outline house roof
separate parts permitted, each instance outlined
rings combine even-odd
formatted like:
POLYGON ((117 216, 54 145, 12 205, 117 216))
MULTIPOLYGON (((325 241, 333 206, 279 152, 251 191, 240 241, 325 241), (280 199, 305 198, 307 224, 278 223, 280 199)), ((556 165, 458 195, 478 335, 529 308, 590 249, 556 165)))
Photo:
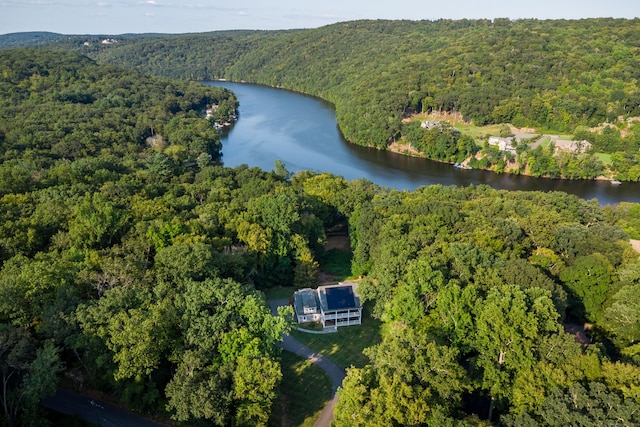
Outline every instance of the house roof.
POLYGON ((323 311, 329 311, 356 308, 360 308, 360 301, 355 288, 354 284, 341 284, 337 285, 325 286, 318 287, 318 294, 321 306, 323 311))
POLYGON ((308 288, 298 290, 294 294, 294 306, 296 313, 301 314, 308 314, 315 313, 319 312, 319 306, 316 291, 308 288))

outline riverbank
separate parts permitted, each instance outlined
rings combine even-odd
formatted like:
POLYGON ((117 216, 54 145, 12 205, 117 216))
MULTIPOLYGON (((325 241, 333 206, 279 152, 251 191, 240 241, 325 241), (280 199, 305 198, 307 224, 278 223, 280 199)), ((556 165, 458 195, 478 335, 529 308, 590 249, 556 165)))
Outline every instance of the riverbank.
MULTIPOLYGON (((536 178, 540 178, 530 172, 529 164, 522 167, 514 157, 510 160, 505 161, 504 171, 501 172, 496 170, 495 166, 485 168, 471 167, 470 163, 473 157, 469 157, 459 164, 465 169, 473 169, 480 170, 501 175, 513 175, 526 176, 536 178)), ((428 159, 428 160, 453 165, 451 162, 444 162, 434 159, 430 159, 420 152, 412 147, 410 143, 401 139, 387 145, 387 150, 394 153, 417 158, 428 159)), ((610 175, 600 175, 592 179, 579 179, 589 181, 607 181, 617 185, 622 183, 610 175)), ((519 138, 526 138, 527 136, 536 137, 540 139, 548 139, 557 138, 557 135, 523 134, 517 134, 519 138)), ((475 155, 475 160, 480 160, 483 156, 480 152, 475 155)), ((552 178, 568 181, 576 181, 576 179, 564 178, 552 178)), ((535 149, 535 143, 530 146, 535 149)), ((544 176, 541 178, 549 178, 544 176)))

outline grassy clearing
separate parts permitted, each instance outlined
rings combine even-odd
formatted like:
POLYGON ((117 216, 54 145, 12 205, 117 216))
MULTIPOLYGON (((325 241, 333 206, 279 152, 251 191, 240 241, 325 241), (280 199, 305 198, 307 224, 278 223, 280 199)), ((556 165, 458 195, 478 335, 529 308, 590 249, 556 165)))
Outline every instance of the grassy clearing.
POLYGON ((611 165, 612 161, 611 154, 607 153, 594 153, 594 156, 600 160, 604 165, 609 166, 611 165))
POLYGON ((476 126, 472 124, 462 123, 456 123, 453 127, 462 133, 470 136, 474 138, 482 138, 488 135, 499 135, 501 130, 505 125, 496 125, 480 126, 476 126))
POLYGON ((263 291, 265 294, 267 300, 288 299, 292 297, 296 289, 292 287, 288 287, 276 286, 277 287, 270 288, 263 291))
POLYGON ((297 331, 292 331, 292 335, 302 343, 317 352, 330 359, 338 365, 344 368, 352 366, 358 367, 362 367, 369 362, 368 358, 362 354, 363 349, 381 342, 380 331, 381 322, 371 317, 371 313, 370 304, 365 304, 363 311, 363 324, 358 326, 348 326, 338 328, 338 333, 323 334, 319 335, 306 333, 297 331))
POLYGON ((543 138, 542 138, 539 144, 542 148, 548 148, 551 142, 551 137, 547 136, 543 138))
POLYGON ((311 427, 330 398, 332 390, 331 381, 322 370, 307 360, 288 352, 282 352, 281 363, 283 376, 280 388, 280 400, 276 402, 269 425, 275 427, 288 426, 296 426, 311 427))
POLYGON ((336 280, 339 281, 345 280, 351 276, 351 254, 338 249, 331 249, 322 255, 319 262, 322 271, 330 275, 335 276, 336 280))

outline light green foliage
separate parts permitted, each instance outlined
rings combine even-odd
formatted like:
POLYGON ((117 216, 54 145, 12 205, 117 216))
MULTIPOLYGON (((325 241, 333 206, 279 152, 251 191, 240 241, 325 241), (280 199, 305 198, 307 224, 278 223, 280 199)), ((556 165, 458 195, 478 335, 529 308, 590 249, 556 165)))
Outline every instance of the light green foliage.
POLYGON ((208 420, 217 425, 224 425, 227 421, 231 411, 229 407, 232 400, 232 393, 229 387, 233 373, 230 370, 231 366, 211 366, 206 358, 197 352, 187 350, 182 357, 175 374, 166 387, 166 395, 168 399, 167 408, 176 420, 185 421, 192 419, 201 419, 208 420))
POLYGON ((119 208, 109 201, 105 199, 101 193, 95 193, 92 195, 87 195, 82 202, 76 209, 74 213, 74 218, 69 225, 69 231, 75 245, 82 248, 96 248, 100 249, 111 246, 124 233, 129 217, 126 211, 119 208))
POLYGON ((485 300, 478 301, 476 309, 476 333, 473 346, 479 353, 476 364, 482 371, 482 388, 488 391, 491 396, 504 404, 512 398, 514 382, 520 372, 526 372, 532 369, 537 358, 538 348, 542 339, 561 330, 558 320, 558 314, 553 306, 549 292, 535 288, 523 290, 514 286, 502 286, 490 290, 485 300))
POLYGON ((393 425, 418 425, 429 424, 433 417, 446 414, 460 403, 462 394, 467 388, 464 370, 457 362, 458 357, 457 350, 443 346, 439 346, 422 330, 417 330, 399 323, 394 323, 383 342, 365 351, 372 361, 372 366, 367 366, 361 369, 350 369, 340 392, 340 397, 336 410, 336 420, 339 425, 393 425))
POLYGON ((236 425, 249 426, 266 426, 269 418, 270 405, 277 399, 277 387, 282 377, 280 366, 277 362, 268 358, 257 358, 244 356, 237 359, 234 374, 234 396, 238 406, 235 421, 236 425))
POLYGON ((152 296, 140 289, 131 289, 115 288, 106 292, 96 304, 81 308, 77 314, 81 327, 85 333, 94 334, 104 340, 107 347, 111 352, 117 368, 114 374, 115 380, 133 378, 139 380, 155 371, 168 351, 176 321, 176 315, 168 301, 153 301, 152 296))
POLYGON ((618 222, 621 228, 630 235, 631 238, 636 239, 640 239, 640 205, 622 202, 616 208, 616 212, 622 213, 622 218, 618 222))
MULTIPOLYGON (((568 289, 581 303, 585 316, 592 321, 598 321, 601 319, 607 298, 613 294, 613 268, 606 258, 600 254, 594 254, 577 258, 573 265, 568 267, 561 272, 560 278, 568 289)), ((578 304, 576 311, 580 314, 580 308, 578 304)))
MULTIPOLYGON (((509 413, 513 416, 539 410, 555 386, 564 389, 576 383, 603 380, 602 356, 595 345, 584 351, 571 335, 564 334, 561 322, 567 309, 580 320, 584 320, 583 307, 599 327, 607 328, 601 316, 606 306, 618 316, 628 312, 606 304, 616 289, 614 266, 620 266, 618 275, 635 284, 634 256, 623 251, 624 232, 607 222, 600 207, 560 193, 543 194, 498 192, 483 187, 460 189, 432 186, 421 191, 380 195, 354 212, 351 218, 354 265, 366 267, 367 276, 359 288, 364 298, 375 303, 374 314, 385 321, 382 344, 366 351, 372 359, 372 369, 354 371, 345 383, 345 406, 338 406, 337 418, 346 425, 387 424, 398 422, 428 423, 427 418, 405 419, 396 408, 406 405, 406 414, 424 414, 433 396, 422 395, 410 381, 383 377, 384 368, 375 364, 382 358, 381 348, 394 373, 409 372, 426 349, 415 347, 421 338, 408 340, 402 345, 392 346, 399 330, 414 330, 440 349, 455 349, 460 365, 468 366, 465 379, 475 393, 493 401, 493 415, 509 413), (422 406, 409 404, 410 399, 421 399, 422 406)), ((620 347, 629 360, 638 352, 635 346, 620 347)), ((444 415, 453 409, 451 405, 443 405, 444 415)), ((630 385, 622 384, 617 388, 631 390, 630 385)))
POLYGON ((57 291, 71 280, 74 268, 62 261, 47 254, 39 256, 35 259, 30 259, 19 255, 7 261, 0 272, 0 315, 3 321, 26 327, 38 323, 42 320, 43 310, 53 299, 57 291))
POLYGON ((271 405, 276 397, 275 391, 281 378, 280 366, 274 361, 274 346, 288 327, 284 318, 272 316, 261 298, 247 287, 231 281, 218 279, 201 282, 187 282, 184 295, 179 309, 183 312, 181 326, 184 332, 187 359, 180 357, 177 374, 167 386, 168 406, 177 420, 187 420, 192 417, 209 419, 220 425, 231 415, 240 425, 264 425, 269 416, 271 405), (216 403, 212 401, 200 407, 195 407, 199 399, 217 399, 216 403))
POLYGON ((444 284, 444 277, 440 271, 433 271, 429 265, 425 263, 420 264, 414 261, 409 265, 408 283, 400 283, 393 290, 383 310, 381 320, 391 323, 391 322, 400 321, 411 325, 420 319, 424 317, 426 313, 434 303, 437 294, 444 284))
POLYGON ((620 347, 626 347, 640 342, 640 285, 635 284, 622 287, 612 298, 614 302, 608 307, 604 311, 602 322, 604 327, 609 330, 620 347))
POLYGON ((457 348, 468 350, 472 345, 471 341, 473 340, 476 332, 473 321, 473 312, 478 299, 477 290, 474 286, 467 286, 462 289, 456 281, 451 281, 437 293, 436 310, 431 314, 436 317, 435 324, 441 328, 441 333, 457 348))

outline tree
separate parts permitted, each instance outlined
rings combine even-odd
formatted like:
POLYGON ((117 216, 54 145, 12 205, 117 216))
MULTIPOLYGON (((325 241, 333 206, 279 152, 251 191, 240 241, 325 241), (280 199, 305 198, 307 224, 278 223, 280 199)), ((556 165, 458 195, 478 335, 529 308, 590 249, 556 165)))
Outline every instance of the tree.
POLYGON ((89 335, 94 335, 102 339, 111 353, 112 359, 116 366, 113 376, 115 380, 134 379, 139 381, 155 372, 171 351, 177 324, 176 314, 171 302, 165 299, 154 301, 154 297, 140 288, 114 288, 105 292, 102 298, 88 306, 80 306, 76 314, 82 330, 89 335))
POLYGON ((339 392, 339 399, 334 411, 336 422, 340 425, 364 426, 369 425, 431 425, 452 416, 460 405, 462 394, 468 387, 463 368, 457 362, 458 355, 456 349, 438 345, 423 331, 418 331, 406 326, 398 324, 394 331, 389 335, 385 336, 382 343, 366 350, 373 364, 360 369, 350 368, 339 392))
POLYGON ((560 273, 560 278, 570 292, 574 299, 570 303, 570 308, 573 309, 578 316, 584 316, 591 321, 598 322, 601 318, 605 307, 604 305, 612 290, 613 274, 613 269, 611 265, 605 257, 598 253, 590 255, 578 257, 573 265, 566 268, 560 273))
POLYGON ((623 399, 615 392, 608 390, 604 384, 596 382, 590 382, 585 386, 579 383, 574 384, 565 389, 557 388, 552 389, 538 409, 518 416, 509 415, 502 417, 501 422, 508 426, 526 426, 543 425, 559 427, 569 425, 576 426, 609 425, 632 425, 640 422, 640 404, 630 399, 623 399))
POLYGON ((43 347, 39 347, 26 329, 7 325, 0 325, 0 372, 2 383, 0 393, 4 422, 8 425, 30 425, 42 418, 38 412, 39 404, 42 399, 55 393, 57 382, 57 375, 62 369, 57 349, 48 341, 43 347))
POLYGON ((602 322, 604 328, 608 330, 613 335, 615 343, 620 347, 626 347, 640 342, 640 285, 635 284, 622 287, 613 297, 613 303, 608 307, 604 311, 602 322))
POLYGON ((281 376, 280 368, 275 359, 275 345, 288 328, 285 318, 272 316, 263 299, 248 287, 231 280, 208 279, 202 282, 189 281, 184 284, 183 296, 179 305, 182 316, 184 354, 178 357, 177 371, 165 389, 168 399, 167 408, 178 421, 201 418, 209 420, 218 425, 228 424, 232 420, 241 425, 265 425, 281 376))
POLYGON ((231 402, 233 397, 231 389, 232 375, 231 366, 220 366, 210 365, 205 357, 197 352, 187 350, 182 356, 174 376, 167 386, 165 392, 168 399, 167 410, 173 413, 173 418, 179 421, 186 421, 192 419, 203 419, 211 421, 217 425, 225 425, 231 415, 231 402))
MULTIPOLYGON (((479 301, 476 307, 476 332, 474 347, 479 353, 474 365, 481 371, 480 379, 482 389, 487 391, 492 401, 496 400, 499 406, 504 408, 513 397, 515 381, 520 372, 528 372, 533 368, 540 339, 549 335, 561 332, 557 314, 550 296, 550 292, 537 288, 521 289, 516 286, 507 285, 490 289, 485 300, 479 301)), ((489 410, 489 419, 492 419, 492 410, 489 410)))
POLYGON ((108 247, 117 242, 117 239, 126 231, 128 222, 130 218, 129 214, 124 210, 117 207, 116 205, 105 199, 104 194, 96 192, 96 193, 86 195, 80 205, 76 207, 74 214, 74 218, 69 225, 69 232, 74 242, 78 247, 85 248, 93 248, 102 249, 108 247))

